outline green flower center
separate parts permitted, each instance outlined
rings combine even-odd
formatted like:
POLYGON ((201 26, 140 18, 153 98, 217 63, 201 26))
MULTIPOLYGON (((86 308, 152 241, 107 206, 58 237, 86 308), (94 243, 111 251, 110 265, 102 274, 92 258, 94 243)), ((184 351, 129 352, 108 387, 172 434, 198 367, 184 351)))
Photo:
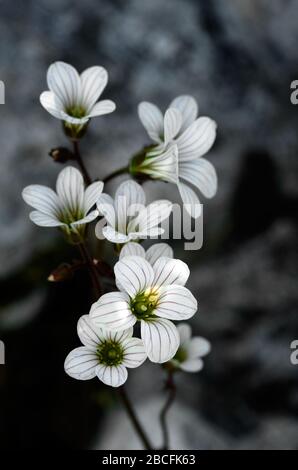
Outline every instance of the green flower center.
POLYGON ((78 209, 66 209, 62 211, 61 212, 59 219, 62 222, 68 225, 69 225, 74 222, 80 220, 84 217, 84 212, 80 209, 76 208, 78 209))
POLYGON ((81 118, 86 116, 86 109, 81 106, 75 105, 66 109, 67 114, 75 118, 81 118))
POLYGON ((133 314, 137 317, 138 320, 148 320, 154 317, 154 310, 156 309, 158 302, 158 294, 155 292, 150 291, 150 292, 147 291, 137 294, 135 298, 131 300, 130 306, 133 314))
POLYGON ((181 347, 179 347, 173 359, 180 363, 184 362, 187 358, 187 353, 185 349, 181 347))
POLYGON ((113 341, 105 341, 98 346, 96 353, 100 364, 103 364, 109 366, 116 366, 122 363, 124 355, 124 351, 122 346, 118 343, 113 341))

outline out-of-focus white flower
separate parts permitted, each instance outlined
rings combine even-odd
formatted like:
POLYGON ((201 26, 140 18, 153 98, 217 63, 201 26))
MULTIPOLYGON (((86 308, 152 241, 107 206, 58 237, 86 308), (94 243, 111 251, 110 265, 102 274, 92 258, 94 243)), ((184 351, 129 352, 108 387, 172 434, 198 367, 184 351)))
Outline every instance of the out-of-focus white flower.
POLYGON ((92 221, 99 215, 97 209, 90 211, 101 194, 104 186, 103 182, 94 182, 85 189, 82 175, 76 168, 69 166, 61 171, 58 176, 56 186, 56 192, 49 187, 35 184, 27 186, 22 192, 22 196, 26 203, 31 206, 36 210, 30 213, 30 219, 37 225, 45 227, 59 227, 68 235, 73 235, 79 239, 83 236, 86 224, 92 221))
MULTIPOLYGON (((151 151, 157 154, 169 152, 177 147, 178 165, 177 181, 168 180, 168 181, 177 183, 179 191, 186 209, 192 217, 199 217, 201 210, 200 202, 196 194, 189 184, 200 190, 206 198, 210 198, 214 196, 217 190, 217 178, 215 170, 212 164, 205 159, 201 157, 209 151, 215 141, 216 133, 216 123, 208 117, 201 117, 197 118, 198 112, 198 105, 193 97, 185 95, 178 97, 172 101, 164 116, 156 105, 148 102, 143 102, 139 104, 138 112, 141 121, 155 145, 151 151)), ((141 165, 139 172, 143 172, 141 165)))
POLYGON ((164 243, 156 243, 146 250, 139 244, 135 242, 130 242, 125 244, 121 250, 119 258, 120 260, 127 256, 140 256, 144 258, 153 266, 157 260, 158 260, 162 257, 173 258, 173 250, 168 244, 164 243))
POLYGON ((113 112, 116 108, 115 103, 109 100, 98 101, 108 81, 108 73, 102 66, 93 66, 87 69, 80 74, 77 71, 72 65, 59 61, 50 65, 47 74, 47 83, 50 91, 44 91, 40 96, 40 101, 43 107, 53 116, 63 121, 73 130, 79 132, 91 118, 113 112))
POLYGON ((124 256, 114 267, 116 282, 120 292, 113 292, 105 294, 91 306, 90 316, 99 327, 117 331, 132 327, 138 320, 141 325, 141 335, 147 355, 152 362, 161 363, 168 361, 176 354, 179 344, 179 336, 176 326, 169 320, 184 320, 193 316, 197 309, 197 302, 189 290, 184 286, 189 276, 189 270, 186 264, 180 260, 163 257, 156 261, 153 266, 141 256, 124 256))
POLYGON ((157 225, 169 217, 173 206, 169 200, 159 200, 152 203, 145 207, 146 198, 144 191, 140 185, 133 181, 129 180, 122 183, 117 190, 115 195, 115 199, 105 193, 100 196, 97 203, 98 212, 104 216, 107 225, 103 227, 102 220, 96 225, 96 234, 98 238, 104 237, 113 243, 122 244, 134 240, 158 236, 165 231, 157 225))
POLYGON ((196 372, 200 371, 203 367, 203 362, 201 358, 208 354, 210 352, 211 348, 210 342, 204 338, 200 337, 191 337, 191 328, 189 324, 184 323, 177 326, 180 338, 180 345, 177 352, 174 357, 170 362, 174 368, 189 372, 196 372))
POLYGON ((125 383, 127 379, 127 368, 135 368, 141 365, 146 359, 146 355, 142 341, 138 338, 132 337, 133 331, 133 327, 121 332, 114 332, 103 330, 95 326, 88 315, 84 315, 79 319, 77 329, 79 338, 84 346, 75 349, 69 353, 65 361, 64 367, 67 374, 72 377, 79 380, 88 380, 97 376, 101 381, 107 385, 114 387, 118 387, 125 383))

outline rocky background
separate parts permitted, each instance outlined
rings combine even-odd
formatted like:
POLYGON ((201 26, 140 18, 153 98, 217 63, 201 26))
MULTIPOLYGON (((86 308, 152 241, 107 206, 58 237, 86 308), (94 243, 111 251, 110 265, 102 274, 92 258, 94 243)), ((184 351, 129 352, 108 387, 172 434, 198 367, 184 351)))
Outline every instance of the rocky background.
MULTIPOLYGON (((0 209, 0 338, 6 343, 6 366, 0 366, 0 447, 5 448, 118 448, 137 448, 139 444, 114 395, 97 382, 77 382, 64 375, 63 361, 70 349, 78 345, 75 326, 79 316, 88 311, 88 280, 83 273, 63 284, 49 285, 45 279, 59 261, 74 258, 77 254, 66 246, 55 231, 38 228, 29 222, 28 211, 20 197, 23 186, 32 183, 53 184, 61 167, 46 156, 51 147, 67 144, 59 123, 40 107, 38 96, 46 87, 46 69, 55 59, 70 62, 80 70, 96 63, 108 68, 110 80, 104 96, 117 102, 117 112, 103 118, 94 119, 82 144, 87 166, 100 177, 125 164, 131 155, 146 143, 146 135, 137 117, 137 103, 143 99, 156 102, 165 107, 177 94, 192 93, 199 101, 201 113, 217 120, 219 132, 217 142, 209 156, 218 171, 219 191, 213 201, 205 201, 205 241, 201 251, 182 253, 182 242, 173 244, 177 257, 182 256, 190 263, 192 275, 189 285, 199 299, 199 314, 192 320, 194 332, 209 338, 213 346, 212 354, 206 359, 204 371, 197 375, 180 374, 178 399, 170 414, 172 448, 185 449, 298 449, 298 368, 290 363, 290 342, 298 338, 297 239, 297 191, 298 109, 290 103, 290 82, 297 78, 298 5, 295 0, 114 0, 38 0, 1 1, 0 6, 0 78, 6 85, 6 104, 1 106, 0 209)), ((158 409, 161 404, 162 376, 157 367, 148 364, 130 374, 129 386, 141 416, 159 446, 158 409)), ((170 185, 149 182, 146 187, 149 197, 163 196, 178 201, 177 191, 170 185)), ((108 186, 113 190, 121 179, 108 186)))

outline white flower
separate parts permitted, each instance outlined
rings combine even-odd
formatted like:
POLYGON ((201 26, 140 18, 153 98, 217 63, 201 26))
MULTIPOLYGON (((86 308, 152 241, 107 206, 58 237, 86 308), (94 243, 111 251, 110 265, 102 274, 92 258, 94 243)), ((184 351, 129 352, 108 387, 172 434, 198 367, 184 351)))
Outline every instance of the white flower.
POLYGON ((78 126, 78 130, 87 123, 90 118, 113 112, 115 109, 115 104, 110 100, 97 101, 107 84, 108 78, 107 72, 103 67, 97 66, 90 67, 80 74, 77 71, 74 67, 69 64, 59 61, 50 65, 47 74, 47 83, 50 91, 44 91, 40 96, 40 101, 43 107, 52 115, 70 125, 78 126))
POLYGON ((150 178, 178 184, 179 181, 178 176, 178 147, 174 144, 165 149, 158 147, 146 149, 132 159, 130 166, 130 174, 135 175, 144 174, 149 176, 150 178))
POLYGON ((177 327, 179 333, 180 339, 180 345, 176 354, 172 360, 170 361, 173 366, 178 369, 189 372, 196 372, 200 371, 203 367, 203 362, 201 358, 208 354, 210 352, 211 348, 210 342, 204 338, 200 337, 191 337, 191 328, 188 324, 184 323, 177 327))
POLYGON ((103 328, 119 331, 130 327, 139 321, 141 325, 141 335, 147 355, 152 362, 162 363, 170 360, 175 354, 179 345, 179 336, 176 326, 169 320, 183 320, 192 317, 197 309, 197 302, 189 290, 184 286, 189 276, 189 270, 186 264, 179 260, 162 257, 151 266, 150 262, 139 256, 124 256, 114 267, 116 282, 120 292, 113 292, 105 294, 91 307, 90 316, 97 325, 103 328))
POLYGON ((140 256, 144 258, 153 266, 157 260, 158 260, 162 257, 173 258, 173 250, 168 244, 164 243, 157 243, 151 246, 147 251, 139 244, 135 242, 130 242, 125 244, 121 250, 119 258, 120 260, 126 256, 140 256))
POLYGON ((105 217, 105 221, 107 225, 103 227, 102 221, 98 222, 96 229, 96 234, 98 238, 104 237, 113 243, 122 244, 134 240, 158 236, 165 231, 157 225, 169 217, 173 206, 168 200, 159 200, 152 203, 145 207, 146 197, 142 187, 134 181, 129 180, 122 183, 117 190, 114 201, 111 196, 102 193, 97 202, 97 206, 99 213, 105 217))
POLYGON ((94 182, 85 189, 82 175, 76 168, 69 166, 61 171, 58 176, 56 186, 56 192, 49 187, 35 184, 26 187, 21 194, 26 203, 31 206, 36 210, 30 213, 30 219, 37 225, 45 227, 59 227, 67 234, 73 234, 78 236, 83 235, 86 224, 94 220, 98 215, 97 209, 89 211, 95 204, 103 189, 103 182, 94 182))
MULTIPOLYGON (((196 101, 193 97, 184 95, 178 97, 172 101, 164 116, 162 114, 158 107, 151 103, 147 102, 140 103, 138 110, 140 119, 147 131, 149 136, 155 143, 153 150, 157 153, 168 151, 173 152, 177 146, 178 164, 177 185, 186 208, 193 217, 199 217, 201 210, 201 206, 198 198, 196 194, 189 184, 195 187, 201 191, 205 197, 210 198, 215 195, 217 188, 217 178, 215 170, 212 164, 208 161, 201 157, 209 151, 213 144, 216 136, 216 123, 208 117, 201 117, 197 118, 198 108, 196 101)), ((170 178, 168 181, 173 182, 170 178)))
POLYGON ((79 338, 84 346, 75 349, 69 353, 65 361, 64 367, 67 374, 72 377, 79 380, 88 380, 97 376, 102 382, 113 387, 120 387, 127 379, 127 368, 135 368, 141 365, 146 359, 146 355, 142 341, 138 338, 131 337, 134 329, 130 328, 121 332, 109 332, 95 326, 88 315, 84 315, 79 319, 77 330, 79 338))

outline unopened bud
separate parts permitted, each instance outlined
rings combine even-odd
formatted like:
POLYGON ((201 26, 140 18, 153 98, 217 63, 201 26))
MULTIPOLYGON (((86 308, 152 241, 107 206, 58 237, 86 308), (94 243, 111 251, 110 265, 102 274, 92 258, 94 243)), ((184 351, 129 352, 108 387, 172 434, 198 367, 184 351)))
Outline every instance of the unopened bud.
POLYGON ((71 278, 73 274, 73 272, 70 264, 64 263, 59 266, 54 270, 52 272, 48 277, 48 281, 53 282, 58 282, 66 280, 71 278))
POLYGON ((74 157, 73 153, 67 148, 65 147, 57 147, 59 148, 54 148, 49 152, 49 156, 56 162, 60 163, 64 163, 68 161, 68 160, 72 160, 74 157))

